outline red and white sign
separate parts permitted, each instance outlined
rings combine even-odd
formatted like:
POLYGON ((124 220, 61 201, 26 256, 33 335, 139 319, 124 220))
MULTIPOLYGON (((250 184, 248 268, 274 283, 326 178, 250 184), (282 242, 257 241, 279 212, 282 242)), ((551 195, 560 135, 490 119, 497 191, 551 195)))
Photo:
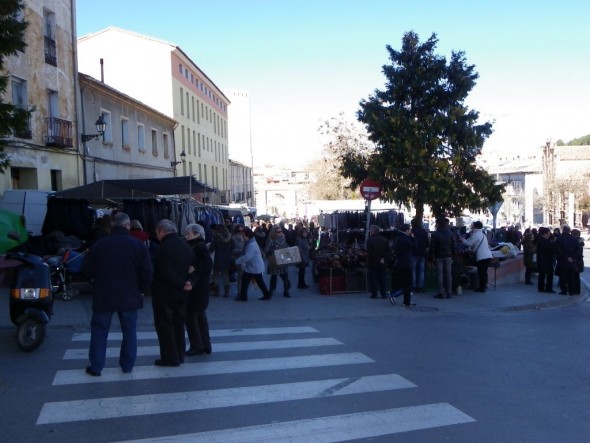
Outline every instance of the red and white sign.
POLYGON ((373 200, 379 198, 381 194, 382 188, 381 183, 375 180, 371 179, 365 179, 360 185, 360 192, 362 197, 367 200, 373 200))

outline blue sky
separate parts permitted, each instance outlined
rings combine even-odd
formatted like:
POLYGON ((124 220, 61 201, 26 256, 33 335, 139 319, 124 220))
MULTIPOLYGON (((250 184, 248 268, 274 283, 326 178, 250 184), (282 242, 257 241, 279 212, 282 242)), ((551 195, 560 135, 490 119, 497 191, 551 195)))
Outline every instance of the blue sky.
POLYGON ((494 133, 487 141, 484 150, 500 150, 521 153, 541 146, 549 139, 570 139, 590 134, 590 4, 587 0, 537 1, 527 0, 464 1, 452 0, 217 0, 213 1, 191 0, 102 0, 98 3, 87 0, 77 0, 77 36, 98 31, 110 25, 153 36, 177 44, 221 88, 245 89, 251 93, 252 137, 255 164, 296 162, 301 163, 317 158, 321 150, 322 140, 317 130, 321 122, 344 112, 352 121, 360 100, 383 86, 382 66, 388 63, 387 44, 399 50, 403 34, 411 30, 418 33, 423 42, 435 32, 439 40, 436 52, 449 58, 451 51, 464 51, 468 62, 475 65, 480 77, 466 103, 484 118, 494 122, 494 133))

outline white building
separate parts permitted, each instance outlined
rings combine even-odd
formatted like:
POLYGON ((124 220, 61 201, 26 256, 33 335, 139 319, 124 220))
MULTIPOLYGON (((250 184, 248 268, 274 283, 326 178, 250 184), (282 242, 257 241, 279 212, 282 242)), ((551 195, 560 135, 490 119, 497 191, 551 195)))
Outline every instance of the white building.
POLYGON ((80 95, 80 133, 88 135, 89 141, 82 137, 83 147, 82 152, 84 184, 102 180, 121 179, 159 178, 175 176, 176 167, 173 139, 176 124, 175 120, 89 76, 79 73, 80 95), (101 115, 106 125, 105 135, 90 138, 96 131, 95 122, 101 115))
POLYGON ((209 77, 176 45, 156 38, 113 27, 78 38, 78 58, 79 70, 101 80, 116 89, 175 119, 178 123, 174 136, 177 159, 183 151, 187 160, 179 164, 179 175, 194 175, 200 181, 218 189, 218 200, 209 203, 227 203, 229 198, 228 131, 228 106, 230 101, 209 77))

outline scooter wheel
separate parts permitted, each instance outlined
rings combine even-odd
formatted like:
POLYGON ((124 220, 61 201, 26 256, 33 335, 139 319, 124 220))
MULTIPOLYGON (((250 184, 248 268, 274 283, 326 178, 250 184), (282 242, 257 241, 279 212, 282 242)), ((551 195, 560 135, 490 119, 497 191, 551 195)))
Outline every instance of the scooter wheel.
POLYGON ((68 301, 79 295, 79 290, 74 288, 68 288, 70 289, 65 289, 62 293, 62 298, 64 301, 68 301))
POLYGON ((17 332, 17 343, 19 348, 23 351, 30 352, 38 348, 42 343, 46 334, 45 324, 37 320, 29 318, 19 325, 17 332))

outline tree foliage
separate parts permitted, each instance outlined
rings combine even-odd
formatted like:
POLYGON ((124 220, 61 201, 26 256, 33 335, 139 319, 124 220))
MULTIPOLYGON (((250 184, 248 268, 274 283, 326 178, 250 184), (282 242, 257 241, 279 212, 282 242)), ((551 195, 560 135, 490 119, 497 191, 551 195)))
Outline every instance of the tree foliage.
POLYGON ((569 146, 581 146, 590 145, 590 134, 569 141, 567 144, 569 146))
POLYGON ((14 131, 18 132, 26 129, 30 112, 16 107, 9 103, 4 103, 2 98, 8 90, 9 82, 10 77, 5 72, 5 66, 6 57, 16 54, 19 51, 23 51, 26 46, 24 39, 27 23, 16 18, 24 12, 24 4, 22 0, 1 0, 0 5, 0 123, 0 172, 4 172, 9 165, 9 158, 4 150, 7 145, 7 137, 14 131))
POLYGON ((479 113, 464 106, 464 102, 478 77, 473 65, 467 65, 463 52, 452 52, 449 63, 445 58, 434 53, 438 40, 435 33, 423 44, 414 32, 408 32, 403 36, 401 52, 386 45, 391 63, 382 67, 386 81, 385 90, 377 90, 367 99, 361 100, 357 117, 366 127, 370 139, 376 146, 368 156, 361 152, 349 151, 341 156, 343 176, 351 178, 352 186, 357 187, 367 176, 381 181, 384 192, 383 198, 404 205, 415 206, 417 218, 422 219, 425 205, 430 205, 434 215, 458 215, 465 209, 478 210, 487 208, 491 203, 499 200, 504 190, 487 172, 476 165, 475 161, 492 130, 492 123, 477 124, 479 113))

